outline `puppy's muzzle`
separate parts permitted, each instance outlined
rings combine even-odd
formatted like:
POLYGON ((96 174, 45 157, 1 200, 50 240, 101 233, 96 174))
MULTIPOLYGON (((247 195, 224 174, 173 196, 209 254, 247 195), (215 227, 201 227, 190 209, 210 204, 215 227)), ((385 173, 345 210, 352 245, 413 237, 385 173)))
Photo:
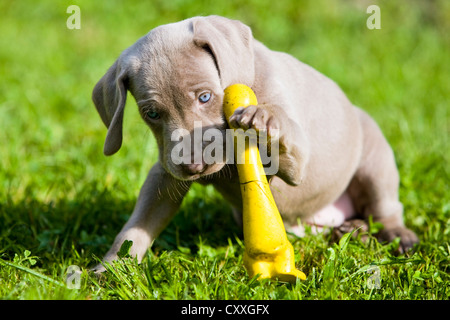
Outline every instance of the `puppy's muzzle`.
POLYGON ((202 160, 202 163, 200 164, 193 163, 191 164, 180 164, 181 167, 184 173, 188 175, 194 175, 203 173, 206 170, 207 166, 202 160))

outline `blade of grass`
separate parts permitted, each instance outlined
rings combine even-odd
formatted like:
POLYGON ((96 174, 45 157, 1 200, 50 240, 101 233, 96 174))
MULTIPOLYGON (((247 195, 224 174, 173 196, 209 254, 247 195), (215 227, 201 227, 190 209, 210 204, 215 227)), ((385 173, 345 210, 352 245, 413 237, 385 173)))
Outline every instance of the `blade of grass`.
POLYGON ((47 276, 29 268, 15 264, 15 263, 8 262, 1 259, 0 260, 0 264, 12 267, 28 273, 35 276, 47 281, 51 282, 53 284, 57 285, 61 287, 65 287, 65 284, 62 283, 47 276))

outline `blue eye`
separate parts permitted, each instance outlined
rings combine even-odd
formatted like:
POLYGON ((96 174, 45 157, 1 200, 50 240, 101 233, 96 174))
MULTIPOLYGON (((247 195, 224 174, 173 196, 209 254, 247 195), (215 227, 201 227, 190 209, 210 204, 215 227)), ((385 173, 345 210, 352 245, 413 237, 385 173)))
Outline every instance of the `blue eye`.
POLYGON ((160 115, 156 112, 152 111, 148 111, 146 114, 147 117, 153 120, 156 120, 160 118, 160 115))
POLYGON ((205 103, 209 101, 211 97, 211 93, 207 92, 206 93, 202 93, 199 97, 199 101, 202 103, 205 103))

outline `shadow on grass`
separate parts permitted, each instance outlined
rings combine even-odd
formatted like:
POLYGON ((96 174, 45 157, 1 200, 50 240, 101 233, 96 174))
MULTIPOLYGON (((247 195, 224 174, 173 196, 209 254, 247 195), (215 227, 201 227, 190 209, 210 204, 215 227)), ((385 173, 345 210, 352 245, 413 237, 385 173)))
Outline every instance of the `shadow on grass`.
POLYGON ((155 242, 153 247, 153 251, 162 250, 175 250, 181 247, 188 248, 194 253, 198 250, 198 245, 200 241, 214 247, 227 246, 229 243, 228 239, 233 239, 237 236, 243 238, 242 229, 238 227, 231 213, 231 209, 226 202, 216 193, 202 197, 188 194, 183 203, 177 215, 172 222, 162 233, 155 242))
MULTIPOLYGON (((99 187, 96 183, 83 187, 74 199, 62 199, 46 202, 30 197, 14 201, 10 198, 6 201, 0 204, 0 256, 6 260, 12 260, 15 254, 28 250, 41 258, 41 263, 46 263, 70 257, 75 250, 80 256, 88 261, 95 256, 100 258, 107 252, 115 237, 130 216, 135 204, 136 198, 127 196, 114 188, 99 187)), ((228 239, 237 236, 242 236, 242 232, 234 222, 230 209, 222 199, 214 193, 210 193, 201 199, 198 195, 188 194, 183 203, 177 215, 155 242, 153 246, 153 251, 170 250, 177 250, 181 247, 188 248, 193 252, 197 251, 199 240, 212 246, 223 246, 228 244, 228 239)))

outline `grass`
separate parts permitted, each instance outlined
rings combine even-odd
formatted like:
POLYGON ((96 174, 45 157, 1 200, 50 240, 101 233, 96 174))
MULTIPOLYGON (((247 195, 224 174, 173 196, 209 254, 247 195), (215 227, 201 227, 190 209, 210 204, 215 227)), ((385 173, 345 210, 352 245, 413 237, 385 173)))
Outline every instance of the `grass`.
POLYGON ((450 299, 450 226, 449 107, 450 41, 448 37, 450 8, 448 1, 371 1, 261 1, 120 1, 96 2, 12 1, 0 3, 0 78, 0 221, 0 297, 4 299, 425 299, 450 299), (158 157, 155 141, 138 114, 131 95, 126 109, 123 147, 117 155, 107 158, 101 154, 106 131, 90 100, 91 89, 121 52, 153 27, 193 16, 213 13, 240 19, 251 26, 256 37, 274 49, 288 52, 332 78, 344 89, 351 101, 367 110, 377 121, 394 149, 401 177, 400 196, 405 208, 405 223, 417 233, 421 241, 415 252, 401 256, 392 255, 398 243, 378 244, 371 235, 367 243, 351 238, 332 244, 326 235, 308 235, 303 238, 289 237, 294 246, 298 268, 307 274, 308 280, 291 284, 255 280, 248 277, 242 263, 242 233, 233 222, 230 209, 214 189, 196 186, 189 192, 177 216, 158 239, 141 264, 125 256, 99 279, 87 271, 103 255, 130 214, 146 174, 158 157), (367 30, 365 9, 370 4, 379 4, 382 30, 367 30), (81 9, 81 30, 66 29, 66 7, 77 3, 81 9), (80 288, 75 290, 66 287, 66 271, 71 264, 82 268, 80 288), (379 268, 380 288, 372 286, 373 267, 379 268))

